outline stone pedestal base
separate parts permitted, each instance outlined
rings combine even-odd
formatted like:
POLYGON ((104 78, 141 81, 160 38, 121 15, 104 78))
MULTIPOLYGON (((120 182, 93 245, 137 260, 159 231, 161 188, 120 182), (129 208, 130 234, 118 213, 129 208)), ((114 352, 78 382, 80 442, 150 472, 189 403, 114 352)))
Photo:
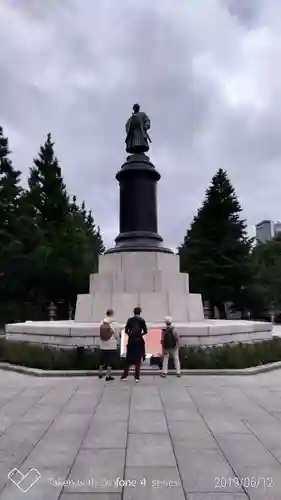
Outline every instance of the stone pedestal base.
POLYGON ((264 322, 215 320, 204 320, 203 308, 201 295, 189 294, 188 274, 179 273, 179 267, 178 256, 157 252, 126 252, 114 253, 101 256, 99 266, 99 273, 90 276, 90 294, 78 295, 75 317, 75 321, 26 322, 6 325, 6 338, 11 340, 65 347, 83 346, 98 347, 100 342, 99 333, 99 326, 107 308, 113 307, 116 319, 123 329, 128 317, 137 305, 141 306, 149 330, 162 328, 164 324, 164 317, 168 315, 172 316, 176 328, 180 336, 181 345, 203 346, 225 344, 235 342, 256 342, 272 339, 272 324, 264 322))
MULTIPOLYGON (((272 339, 272 324, 265 322, 259 322, 235 320, 206 320, 201 322, 179 323, 174 324, 180 336, 180 342, 182 346, 186 345, 193 346, 206 346, 228 344, 235 342, 250 343, 259 342, 272 339)), ((30 342, 36 344, 42 344, 60 347, 69 348, 80 346, 89 347, 97 347, 100 345, 99 328, 99 323, 93 323, 70 321, 58 321, 36 322, 28 321, 24 323, 12 324, 6 325, 6 339, 15 341, 30 342)), ((148 330, 163 328, 163 322, 159 323, 148 323, 148 330)), ((123 322, 120 326, 125 327, 123 322)))
POLYGON ((179 272, 179 259, 176 255, 154 251, 142 252, 126 252, 107 254, 100 257, 99 268, 99 273, 90 276, 90 294, 78 295, 75 317, 75 321, 82 322, 100 322, 104 316, 106 309, 113 308, 117 321, 123 323, 133 313, 133 309, 139 305, 142 309, 143 315, 148 322, 163 322, 164 317, 168 315, 172 317, 174 321, 186 323, 192 321, 203 321, 204 315, 201 294, 189 294, 189 286, 188 275, 179 272))

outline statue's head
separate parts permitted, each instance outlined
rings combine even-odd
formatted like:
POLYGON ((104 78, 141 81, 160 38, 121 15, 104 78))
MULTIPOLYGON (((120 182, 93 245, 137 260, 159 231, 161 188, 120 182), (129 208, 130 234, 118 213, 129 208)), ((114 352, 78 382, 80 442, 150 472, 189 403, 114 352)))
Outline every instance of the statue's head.
POLYGON ((135 113, 139 112, 140 108, 140 105, 139 104, 134 104, 133 107, 134 114, 135 113))

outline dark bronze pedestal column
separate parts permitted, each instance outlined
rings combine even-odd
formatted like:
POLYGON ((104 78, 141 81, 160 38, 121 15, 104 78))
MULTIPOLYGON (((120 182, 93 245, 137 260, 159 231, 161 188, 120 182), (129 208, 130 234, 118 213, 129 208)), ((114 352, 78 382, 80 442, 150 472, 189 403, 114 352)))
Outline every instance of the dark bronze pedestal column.
POLYGON ((169 253, 173 253, 171 250, 162 246, 163 238, 158 234, 157 211, 157 183, 161 177, 159 173, 149 159, 145 154, 134 154, 129 156, 116 176, 120 186, 120 195, 119 234, 115 240, 116 244, 114 248, 108 250, 106 253, 113 253, 122 251, 155 251, 169 253))

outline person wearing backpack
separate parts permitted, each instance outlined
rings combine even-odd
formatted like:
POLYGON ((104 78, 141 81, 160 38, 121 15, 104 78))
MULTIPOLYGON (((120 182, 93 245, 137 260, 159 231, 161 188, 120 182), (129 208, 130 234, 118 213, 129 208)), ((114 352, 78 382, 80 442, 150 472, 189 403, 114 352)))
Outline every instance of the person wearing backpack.
POLYGON ((120 380, 126 380, 128 376, 130 366, 133 365, 135 366, 135 381, 139 382, 140 378, 140 374, 141 360, 145 358, 145 343, 143 337, 143 335, 147 334, 147 326, 145 320, 141 316, 141 308, 137 306, 134 310, 134 316, 130 317, 127 321, 125 328, 125 332, 128 336, 127 350, 126 355, 125 367, 122 375, 120 380))
POLYGON ((165 326, 162 330, 161 342, 163 353, 163 364, 161 376, 166 378, 168 371, 168 363, 170 355, 173 357, 175 367, 177 376, 180 377, 180 370, 179 349, 180 345, 179 341, 179 337, 175 329, 172 324, 172 318, 166 316, 165 321, 165 326))
POLYGON ((111 376, 112 365, 116 356, 117 349, 117 345, 119 341, 119 336, 118 325, 114 319, 114 312, 111 308, 106 311, 106 315, 100 326, 100 351, 101 355, 100 362, 99 374, 99 378, 103 378, 103 369, 107 370, 106 376, 106 380, 111 382, 115 378, 111 376))

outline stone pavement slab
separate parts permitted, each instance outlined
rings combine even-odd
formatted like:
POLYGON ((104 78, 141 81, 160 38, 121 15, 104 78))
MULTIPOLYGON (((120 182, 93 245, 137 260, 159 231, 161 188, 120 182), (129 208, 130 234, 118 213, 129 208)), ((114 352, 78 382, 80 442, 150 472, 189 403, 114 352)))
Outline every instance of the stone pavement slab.
POLYGON ((147 466, 168 466, 175 467, 176 463, 172 445, 170 438, 168 434, 155 434, 129 434, 127 451, 126 464, 128 467, 147 466))
POLYGON ((216 436, 218 444, 233 467, 240 466, 247 467, 273 466, 276 462, 273 456, 254 435, 238 434, 222 434, 216 436))
POLYGON ((163 411, 163 406, 160 398, 159 395, 150 394, 146 395, 144 393, 139 391, 135 391, 135 393, 131 400, 131 406, 133 410, 138 411, 163 411))
POLYGON ((180 474, 182 478, 184 490, 187 492, 201 492, 224 491, 228 492, 237 491, 237 486, 227 479, 235 476, 230 465, 226 460, 220 449, 186 449, 183 443, 177 443, 175 446, 175 452, 180 474), (223 488, 221 485, 221 478, 227 478, 226 484, 223 483, 223 488))
MULTIPOLYGON (((122 383, 117 379, 111 383, 91 377, 39 378, 2 370, 0 380, 0 500, 109 500, 281 500, 281 370, 247 377, 207 376, 168 377, 165 381, 158 376, 145 376, 137 386, 132 378, 122 383), (8 479, 8 473, 15 467, 25 474, 34 467, 42 476, 25 494, 8 479)), ((22 484, 28 484, 28 475, 22 484)))
POLYGON ((127 422, 129 417, 129 405, 120 403, 121 404, 112 404, 108 403, 100 403, 95 413, 95 420, 106 421, 112 422, 112 426, 115 421, 123 421, 127 422))
POLYGON ((128 484, 124 490, 124 500, 130 500, 136 498, 139 500, 144 500, 148 499, 155 500, 185 500, 185 497, 178 470, 176 466, 174 467, 126 467, 126 472, 125 479, 129 480, 128 484))
POLYGON ((119 449, 117 448, 126 449, 128 423, 125 421, 117 421, 113 423, 111 421, 103 420, 105 421, 97 420, 94 417, 88 430, 81 444, 81 448, 90 449, 95 448, 106 449, 104 448, 113 449, 119 449))
POLYGON ((263 422, 246 422, 245 423, 251 431, 264 446, 271 451, 277 450, 281 449, 281 443, 280 424, 278 421, 272 422, 269 426, 267 422, 263 423, 263 422))
POLYGON ((204 413, 204 419, 206 424, 210 430, 214 435, 219 434, 250 434, 251 432, 249 428, 247 427, 246 422, 244 422, 236 416, 229 417, 228 415, 217 414, 211 413, 213 414, 204 413))
POLYGON ((187 449, 193 448, 200 449, 215 448, 219 448, 213 436, 208 428, 204 422, 192 422, 170 421, 169 424, 169 429, 170 433, 174 446, 179 445, 183 446, 187 449))
POLYGON ((132 409, 130 413, 129 428, 129 434, 140 433, 156 433, 167 434, 168 430, 165 416, 163 411, 157 411, 143 410, 141 411, 132 409))
POLYGON ((200 423, 203 421, 202 417, 198 412, 197 410, 191 411, 189 411, 189 407, 188 406, 184 407, 184 406, 177 407, 176 405, 167 407, 167 405, 164 405, 167 421, 170 422, 174 421, 176 422, 181 421, 179 422, 185 421, 187 424, 192 423, 200 423))
POLYGON ((76 493, 64 493, 60 496, 60 500, 122 500, 122 494, 116 493, 108 493, 110 494, 104 493, 84 493, 82 496, 80 493, 74 494, 76 493))
POLYGON ((123 479, 125 459, 125 449, 82 449, 75 458, 75 462, 68 478, 67 479, 74 484, 75 491, 82 493, 85 492, 99 492, 112 493, 122 491, 122 484, 118 483, 118 478, 123 479))
POLYGON ((235 470, 236 474, 240 479, 241 483, 246 491, 250 496, 251 500, 255 500, 255 498, 263 494, 266 500, 271 495, 275 495, 279 494, 279 498, 281 498, 281 484, 280 465, 274 465, 272 466, 248 467, 241 467, 237 466, 235 470))
POLYGON ((201 494, 203 493, 193 493, 189 495, 188 496, 188 500, 244 500, 248 500, 248 496, 245 495, 247 494, 241 493, 207 493, 201 494))

